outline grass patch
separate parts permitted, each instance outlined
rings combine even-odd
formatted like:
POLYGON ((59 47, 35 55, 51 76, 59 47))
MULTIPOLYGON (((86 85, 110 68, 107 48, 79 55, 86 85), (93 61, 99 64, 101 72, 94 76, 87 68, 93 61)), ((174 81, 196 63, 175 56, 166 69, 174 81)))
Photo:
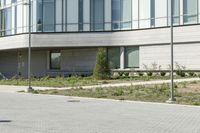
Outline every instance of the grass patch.
MULTIPOLYGON (((161 76, 157 75, 155 76, 122 76, 114 77, 108 80, 98 80, 92 77, 93 76, 87 77, 76 76, 68 77, 59 77, 53 78, 46 76, 47 77, 37 78, 32 78, 32 84, 33 86, 48 87, 74 87, 92 85, 108 84, 113 83, 120 83, 136 81, 142 81, 161 80, 167 80, 171 78, 168 76, 161 76)), ((13 78, 6 80, 0 80, 0 85, 12 85, 21 86, 25 86, 28 84, 28 80, 23 78, 19 78, 13 77, 13 78)), ((183 77, 177 76, 174 78, 179 79, 183 77)), ((189 78, 188 76, 187 78, 189 78)))
MULTIPOLYGON (((168 84, 163 84, 159 85, 144 85, 125 87, 119 87, 105 88, 87 89, 83 89, 79 88, 68 90, 38 90, 32 93, 39 94, 62 95, 67 96, 87 97, 96 98, 114 99, 119 100, 131 100, 135 101, 156 102, 165 102, 169 97, 170 91, 169 93, 170 88, 168 84)), ((179 104, 196 105, 200 106, 200 83, 194 82, 189 83, 183 82, 185 83, 180 83, 176 84, 175 93, 175 95, 177 99, 176 103, 179 104)))

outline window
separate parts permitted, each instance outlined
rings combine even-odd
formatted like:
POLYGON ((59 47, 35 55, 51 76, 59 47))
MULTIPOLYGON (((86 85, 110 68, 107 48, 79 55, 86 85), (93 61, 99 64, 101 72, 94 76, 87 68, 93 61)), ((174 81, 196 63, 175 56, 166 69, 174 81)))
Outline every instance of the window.
POLYGON ((61 57, 61 53, 56 51, 54 52, 55 51, 51 51, 50 54, 50 69, 53 70, 60 70, 60 65, 61 57))
POLYGON ((62 3, 63 5, 62 0, 57 0, 55 1, 56 3, 56 32, 61 32, 62 30, 62 9, 63 11, 62 5, 62 3))
POLYGON ((120 10, 120 6, 121 0, 112 0, 112 29, 120 29, 120 23, 121 19, 120 10))
POLYGON ((5 35, 11 35, 11 26, 12 24, 11 19, 11 15, 12 11, 11 13, 11 8, 7 8, 3 10, 5 10, 5 35))
POLYGON ((83 31, 83 0, 79 0, 79 31, 83 31))
POLYGON ((139 68, 139 47, 137 46, 138 47, 133 46, 131 47, 126 47, 125 50, 125 67, 128 68, 139 68))
POLYGON ((46 32, 50 32, 54 31, 55 27, 55 1, 53 0, 43 0, 43 31, 46 32))
POLYGON ((124 29, 130 29, 132 26, 132 12, 131 14, 132 10, 132 1, 130 0, 112 0, 112 28, 113 30, 124 29))
POLYGON ((12 3, 16 3, 17 0, 12 0, 12 3))
POLYGON ((37 31, 42 31, 42 22, 43 24, 42 15, 43 17, 42 8, 42 0, 37 0, 37 31))
POLYGON ((173 23, 175 24, 179 24, 180 22, 180 0, 174 0, 173 3, 174 1, 173 6, 173 23))
POLYGON ((186 24, 197 23, 197 19, 198 9, 197 4, 198 6, 198 0, 183 0, 183 17, 184 15, 183 20, 185 25, 186 24))
POLYGON ((121 28, 124 29, 130 29, 132 26, 132 21, 131 23, 132 19, 132 12, 131 14, 132 10, 132 1, 130 0, 121 0, 121 28))
POLYGON ((120 68, 120 48, 118 47, 114 48, 110 48, 106 49, 108 50, 108 63, 110 68, 112 69, 116 69, 120 68))
POLYGON ((90 5, 91 3, 91 30, 94 31, 100 31, 104 30, 104 0, 91 0, 90 3, 91 1, 90 5))
POLYGON ((154 27, 155 25, 155 0, 151 0, 151 4, 150 15, 150 19, 151 19, 150 23, 151 27, 154 27))

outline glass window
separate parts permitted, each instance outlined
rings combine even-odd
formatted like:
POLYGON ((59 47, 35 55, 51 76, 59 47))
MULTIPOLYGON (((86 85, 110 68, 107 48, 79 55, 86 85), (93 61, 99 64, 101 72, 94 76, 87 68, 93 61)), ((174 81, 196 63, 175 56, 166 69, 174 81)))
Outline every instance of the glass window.
POLYGON ((55 27, 55 1, 53 0, 43 0, 43 31, 46 32, 44 31, 50 32, 54 31, 55 27))
POLYGON ((150 23, 151 27, 154 27, 155 25, 155 0, 151 0, 151 6, 150 4, 151 7, 150 12, 150 16, 151 22, 150 20, 151 25, 150 23))
POLYGON ((151 0, 139 0, 139 28, 150 28, 151 26, 151 0))
POLYGON ((106 49, 108 50, 108 63, 110 68, 112 69, 116 69, 120 68, 120 48, 118 47, 114 48, 110 48, 106 49))
POLYGON ((61 53, 56 51, 57 52, 51 51, 50 54, 50 69, 53 70, 60 70, 60 65, 61 61, 60 63, 61 59, 61 53))
POLYGON ((62 6, 63 2, 62 4, 62 0, 58 0, 54 1, 56 2, 56 30, 57 32, 61 32, 62 30, 62 8, 63 10, 62 6))
POLYGON ((4 31, 5 23, 4 14, 4 10, 0 10, 0 36, 4 36, 4 31))
POLYGON ((131 23, 132 17, 132 1, 130 0, 112 0, 112 29, 116 30, 119 29, 130 29, 132 25, 132 21, 131 23))
POLYGON ((132 1, 130 0, 121 0, 121 5, 122 3, 121 8, 121 28, 126 29, 130 29, 132 26, 132 21, 131 23, 132 19, 132 12, 131 14, 132 10, 132 1))
POLYGON ((67 31, 71 31, 75 32, 73 31, 78 31, 78 25, 79 17, 78 13, 80 12, 78 12, 79 8, 78 10, 79 7, 78 2, 79 4, 79 0, 67 0, 67 31))
POLYGON ((42 0, 37 0, 37 31, 42 31, 42 22, 43 24, 42 15, 43 17, 42 8, 42 0))
POLYGON ((94 31, 100 31, 104 30, 104 0, 91 0, 91 30, 94 31))
POLYGON ((121 14, 120 16, 121 12, 120 10, 121 0, 112 0, 112 29, 120 29, 120 28, 121 14))
POLYGON ((174 4, 173 2, 173 23, 175 24, 179 24, 180 22, 180 0, 173 0, 174 4))
POLYGON ((125 67, 128 68, 138 68, 139 66, 139 47, 137 46, 138 47, 132 46, 134 47, 126 47, 125 50, 125 67))
POLYGON ((12 3, 16 3, 17 0, 12 0, 12 3))
POLYGON ((183 0, 183 13, 184 17, 183 18, 184 24, 186 24, 197 23, 197 19, 198 9, 197 4, 198 6, 198 0, 183 0))
POLYGON ((5 10, 5 35, 11 35, 11 24, 12 26, 11 18, 12 16, 11 15, 12 11, 11 13, 11 8, 7 8, 3 10, 5 10))
POLYGON ((79 31, 83 31, 83 0, 79 0, 79 31))

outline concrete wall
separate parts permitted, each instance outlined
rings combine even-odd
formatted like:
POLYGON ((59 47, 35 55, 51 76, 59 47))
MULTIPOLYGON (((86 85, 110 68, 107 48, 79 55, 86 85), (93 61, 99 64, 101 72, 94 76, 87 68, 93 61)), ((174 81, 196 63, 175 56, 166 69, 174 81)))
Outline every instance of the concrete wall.
MULTIPOLYGON (((171 59, 170 52, 170 46, 168 45, 153 45, 151 46, 141 46, 140 49, 140 68, 142 69, 144 68, 143 64, 150 66, 153 64, 151 63, 155 63, 162 66, 163 69, 169 68, 170 60, 171 59)), ((178 65, 186 66, 187 69, 198 70, 200 70, 200 43, 192 43, 190 44, 180 44, 174 45, 174 62, 180 64, 178 65)))
POLYGON ((61 71, 65 71, 72 72, 78 71, 82 72, 87 71, 92 71, 95 65, 96 59, 96 55, 97 49, 95 48, 92 48, 88 49, 74 49, 62 50, 61 53, 62 58, 61 61, 61 71))
MULTIPOLYGON (((42 76, 46 75, 47 69, 47 51, 33 51, 32 54, 31 69, 31 71, 32 75, 37 76, 42 76)), ((21 64, 21 67, 19 68, 19 72, 23 73, 22 74, 22 76, 27 76, 28 60, 28 56, 27 51, 22 51, 21 54, 22 54, 21 57, 22 55, 20 62, 19 60, 19 64, 21 64)))
POLYGON ((0 52, 0 72, 8 77, 13 77, 11 76, 17 75, 17 69, 18 65, 17 60, 17 52, 15 51, 10 51, 6 52, 0 52))
MULTIPOLYGON (((64 75, 69 74, 75 72, 92 72, 95 65, 97 48, 85 48, 81 49, 67 49, 61 50, 61 71, 49 70, 49 54, 48 50, 42 50, 32 51, 31 72, 33 76, 58 75, 64 75)), ((10 77, 11 77, 20 73, 21 73, 21 76, 26 77, 27 77, 28 59, 28 55, 26 50, 19 51, 20 55, 17 51, 10 51, 4 52, 6 51, 0 51, 0 72, 2 72, 5 76, 10 77)))

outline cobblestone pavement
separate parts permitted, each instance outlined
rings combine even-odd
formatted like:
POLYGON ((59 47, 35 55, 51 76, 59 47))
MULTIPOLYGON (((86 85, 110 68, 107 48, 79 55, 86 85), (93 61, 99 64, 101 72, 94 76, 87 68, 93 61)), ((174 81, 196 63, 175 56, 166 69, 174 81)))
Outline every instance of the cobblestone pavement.
POLYGON ((85 98, 76 98, 60 96, 38 95, 26 94, 12 93, 0 92, 0 133, 200 133, 200 107, 190 106, 174 105, 150 103, 138 102, 124 102, 109 100, 101 100, 85 98))

